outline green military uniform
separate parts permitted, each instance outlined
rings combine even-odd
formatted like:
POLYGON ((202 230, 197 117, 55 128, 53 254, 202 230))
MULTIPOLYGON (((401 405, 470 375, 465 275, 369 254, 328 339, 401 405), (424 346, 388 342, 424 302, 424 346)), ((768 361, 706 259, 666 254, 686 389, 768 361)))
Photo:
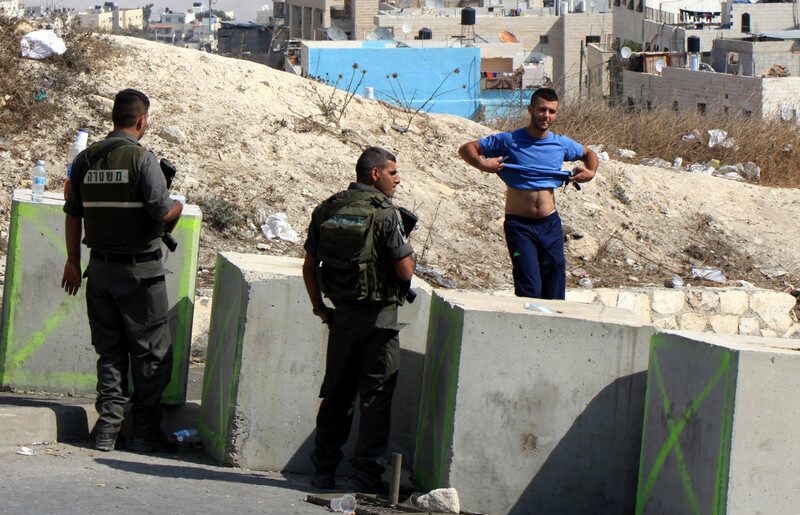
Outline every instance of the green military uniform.
POLYGON ((312 460, 317 473, 333 475, 343 457, 342 448, 349 436, 357 393, 359 397, 360 422, 356 446, 352 463, 355 476, 367 485, 378 485, 384 468, 378 461, 386 451, 388 444, 392 395, 396 384, 399 365, 399 328, 396 309, 404 298, 408 287, 395 276, 394 263, 410 255, 413 251, 402 233, 398 212, 389 199, 376 189, 360 183, 351 183, 348 189, 335 195, 324 202, 314 211, 304 249, 321 262, 319 280, 322 291, 334 304, 336 310, 330 323, 325 376, 320 395, 322 399, 317 418, 317 430, 312 460))
POLYGON ((158 222, 174 205, 167 192, 166 181, 155 156, 141 147, 135 137, 125 132, 114 131, 103 141, 90 146, 74 160, 64 213, 83 219, 85 234, 83 242, 91 249, 90 261, 84 275, 87 279, 86 297, 92 344, 98 354, 97 371, 97 432, 118 433, 123 420, 123 406, 128 400, 128 376, 129 370, 135 387, 131 399, 134 437, 152 441, 160 432, 161 411, 160 398, 171 377, 172 352, 168 321, 168 304, 160 238, 164 231, 164 223, 158 222))

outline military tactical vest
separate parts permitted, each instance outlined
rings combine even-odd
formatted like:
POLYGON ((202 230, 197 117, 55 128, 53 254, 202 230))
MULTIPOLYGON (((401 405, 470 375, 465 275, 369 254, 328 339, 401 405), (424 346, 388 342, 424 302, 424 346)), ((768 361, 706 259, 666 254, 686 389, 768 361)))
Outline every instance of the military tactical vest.
POLYGON ((133 246, 144 245, 161 236, 164 230, 164 224, 152 218, 144 207, 145 198, 141 191, 139 161, 145 150, 139 145, 117 138, 109 138, 88 148, 84 155, 85 162, 79 167, 77 176, 84 210, 85 244, 90 247, 95 246, 133 246))
POLYGON ((321 204, 318 220, 323 220, 319 226, 319 238, 317 244, 317 257, 321 263, 318 274, 321 291, 334 302, 381 302, 402 304, 405 299, 403 290, 405 286, 396 275, 393 262, 384 246, 379 244, 387 216, 396 207, 380 192, 356 190, 346 190, 331 197, 321 204))

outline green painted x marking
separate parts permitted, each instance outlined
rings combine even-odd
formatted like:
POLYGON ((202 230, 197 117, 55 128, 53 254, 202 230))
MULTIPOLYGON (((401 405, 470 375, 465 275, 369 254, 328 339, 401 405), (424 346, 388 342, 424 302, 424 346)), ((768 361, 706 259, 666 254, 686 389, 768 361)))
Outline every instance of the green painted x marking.
MULTIPOLYGON (((653 352, 650 369, 655 376, 662 402, 662 407, 668 424, 669 434, 657 457, 637 498, 636 514, 642 514, 644 505, 649 498, 669 453, 674 450, 683 491, 692 514, 700 514, 701 510, 692 486, 691 479, 687 470, 683 452, 678 441, 681 434, 688 422, 697 411, 719 381, 726 376, 730 365, 731 353, 725 353, 722 357, 719 365, 711 379, 693 401, 686 411, 680 416, 680 420, 676 422, 670 413, 670 402, 659 365, 657 352, 653 352)), ((724 503, 726 495, 725 481, 729 459, 726 442, 728 431, 727 417, 722 431, 717 463, 714 505, 714 513, 724 512, 724 503)), ((725 386, 724 398, 728 400, 729 388, 727 380, 725 386)))

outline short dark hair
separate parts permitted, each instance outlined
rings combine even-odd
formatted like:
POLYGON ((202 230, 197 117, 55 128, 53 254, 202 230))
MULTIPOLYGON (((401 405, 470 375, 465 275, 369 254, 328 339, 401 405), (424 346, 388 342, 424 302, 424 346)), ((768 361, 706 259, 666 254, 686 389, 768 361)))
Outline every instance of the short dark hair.
POLYGON ((126 89, 121 91, 116 95, 112 111, 112 120, 116 128, 129 128, 135 125, 137 119, 148 112, 150 104, 148 97, 140 91, 133 89, 126 89))
POLYGON ((539 98, 549 102, 559 102, 558 96, 555 90, 551 88, 540 88, 535 90, 531 97, 530 105, 534 106, 539 98))
POLYGON ((371 170, 375 168, 382 170, 387 166, 389 161, 396 162, 396 158, 394 154, 380 147, 373 146, 366 149, 359 158, 356 165, 356 173, 358 182, 368 182, 371 170))

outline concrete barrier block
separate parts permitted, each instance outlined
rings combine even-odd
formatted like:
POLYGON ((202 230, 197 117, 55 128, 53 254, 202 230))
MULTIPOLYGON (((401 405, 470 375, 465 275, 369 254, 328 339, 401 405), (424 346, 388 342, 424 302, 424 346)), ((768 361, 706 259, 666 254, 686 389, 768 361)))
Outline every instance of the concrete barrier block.
MULTIPOLYGON (((312 450, 320 390, 324 373, 328 330, 312 313, 302 276, 301 259, 220 252, 217 261, 202 398, 199 430, 207 450, 220 462, 251 469, 307 473, 311 471, 310 455, 312 450)), ((403 453, 409 466, 414 453, 424 350, 427 334, 430 288, 415 279, 413 285, 418 294, 416 301, 400 308, 400 321, 410 324, 400 331, 401 365, 393 406, 390 451, 403 453)), ((352 455, 358 421, 353 423, 350 440, 344 450, 346 455, 352 455)), ((345 459, 338 472, 346 473, 350 467, 345 459)))
POLYGON ((648 377, 647 411, 645 419, 636 513, 797 513, 800 508, 800 491, 792 474, 785 473, 800 468, 800 446, 795 435, 800 419, 795 396, 786 394, 800 390, 800 352, 791 348, 792 341, 745 336, 732 336, 680 332, 656 334, 652 341, 648 377))
MULTIPOLYGON (((30 202, 30 190, 15 190, 12 200, 9 239, 3 299, 2 328, 0 332, 0 382, 5 386, 59 393, 89 394, 96 390, 96 354, 91 344, 90 332, 86 313, 85 288, 81 288, 76 296, 68 296, 60 286, 66 255, 64 228, 63 197, 55 192, 46 192, 44 203, 30 202)), ((185 402, 201 215, 198 206, 187 205, 174 233, 179 245, 175 254, 164 249, 166 267, 173 272, 166 276, 170 311, 170 329, 174 344, 174 364, 171 381, 161 399, 168 404, 181 404, 185 402)), ((82 246, 82 267, 88 263, 89 250, 82 246)))
POLYGON ((630 513, 634 507, 645 393, 645 373, 652 326, 628 310, 560 301, 535 301, 556 311, 550 314, 525 310, 522 298, 489 296, 480 293, 436 290, 432 302, 414 472, 415 481, 425 490, 443 487, 456 487, 465 510, 492 513, 630 513))

